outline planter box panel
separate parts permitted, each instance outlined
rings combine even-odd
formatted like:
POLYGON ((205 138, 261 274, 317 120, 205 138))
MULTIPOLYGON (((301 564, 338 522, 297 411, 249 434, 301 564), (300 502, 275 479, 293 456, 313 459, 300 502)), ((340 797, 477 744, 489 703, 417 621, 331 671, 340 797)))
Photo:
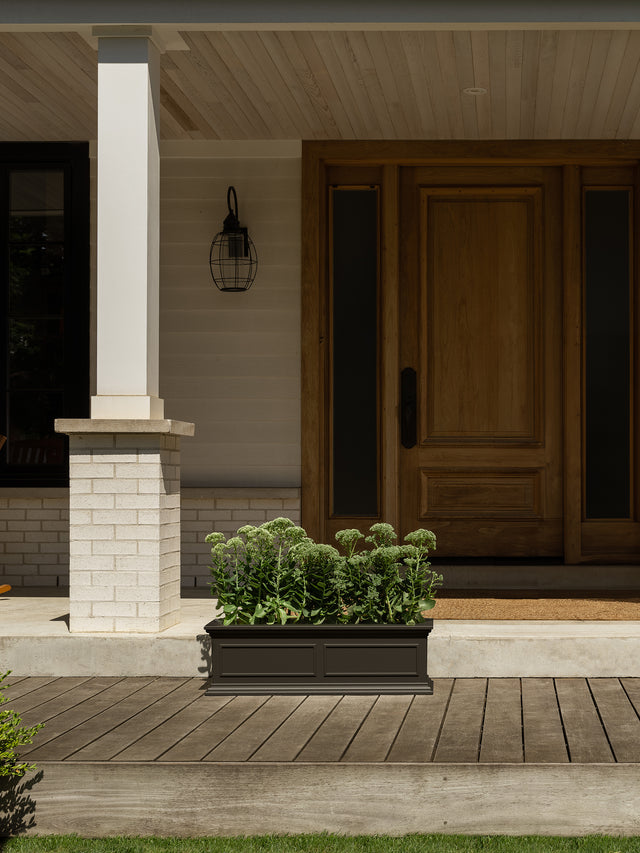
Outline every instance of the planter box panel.
POLYGON ((407 677, 418 678, 422 675, 426 675, 426 640, 422 643, 384 645, 380 643, 337 644, 325 643, 325 674, 330 677, 363 676, 372 678, 379 677, 407 677), (423 661, 419 661, 421 652, 423 661))
POLYGON ((258 625, 254 626, 236 625, 224 626, 215 621, 204 626, 212 641, 212 680, 206 695, 261 694, 326 694, 433 693, 433 684, 427 673, 427 639, 433 623, 429 621, 419 626, 391 625, 258 625))
POLYGON ((312 678, 315 674, 315 663, 316 645, 312 643, 301 644, 241 642, 229 643, 221 641, 214 657, 214 672, 217 670, 221 677, 249 678, 254 677, 303 677, 312 678))

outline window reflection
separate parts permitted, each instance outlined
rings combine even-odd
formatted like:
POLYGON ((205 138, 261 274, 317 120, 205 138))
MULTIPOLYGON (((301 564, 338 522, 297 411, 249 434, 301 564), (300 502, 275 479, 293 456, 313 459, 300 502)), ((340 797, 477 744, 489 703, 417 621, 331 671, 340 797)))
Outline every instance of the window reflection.
POLYGON ((53 422, 63 411, 65 375, 64 341, 65 291, 65 256, 64 169, 21 170, 16 168, 9 173, 8 315, 5 329, 6 345, 7 420, 8 424, 7 460, 10 464, 32 466, 61 465, 64 461, 65 438, 54 433, 53 422))

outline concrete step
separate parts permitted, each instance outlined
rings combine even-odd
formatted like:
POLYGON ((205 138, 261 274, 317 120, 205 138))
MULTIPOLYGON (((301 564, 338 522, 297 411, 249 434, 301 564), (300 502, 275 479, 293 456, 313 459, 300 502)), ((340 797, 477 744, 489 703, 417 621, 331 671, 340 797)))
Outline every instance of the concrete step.
MULTIPOLYGON (((216 615, 212 599, 182 599, 182 622, 158 634, 70 634, 68 624, 69 603, 67 598, 4 596, 0 601, 0 669, 13 671, 14 675, 89 676, 99 675, 122 676, 140 675, 207 676, 210 666, 209 638, 202 628, 216 615)), ((436 616, 428 647, 428 671, 431 678, 524 677, 543 676, 597 678, 616 676, 640 676, 640 622, 626 622, 530 620, 526 621, 438 620, 436 616)))
MULTIPOLYGON (((0 671, 12 670, 15 675, 36 676, 206 676, 210 670, 209 638, 202 628, 215 616, 214 600, 210 599, 182 599, 182 622, 159 634, 70 634, 68 626, 68 599, 63 597, 4 596, 0 600, 0 671)), ((437 620, 437 609, 434 613, 434 628, 428 643, 428 672, 431 677, 640 677, 640 621, 529 621, 437 620)))

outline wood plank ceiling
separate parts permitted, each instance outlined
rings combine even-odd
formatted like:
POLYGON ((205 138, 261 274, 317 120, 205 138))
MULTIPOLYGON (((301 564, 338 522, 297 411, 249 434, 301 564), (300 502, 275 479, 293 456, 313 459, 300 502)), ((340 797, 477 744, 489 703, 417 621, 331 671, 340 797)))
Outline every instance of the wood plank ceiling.
MULTIPOLYGON (((587 31, 529 29, 504 31, 358 31, 354 30, 182 32, 189 51, 170 51, 162 55, 161 136, 171 139, 640 139, 640 30, 587 31), (469 87, 486 89, 486 95, 464 93, 469 87)), ((93 139, 96 135, 97 52, 77 33, 0 33, 0 141, 93 139)))

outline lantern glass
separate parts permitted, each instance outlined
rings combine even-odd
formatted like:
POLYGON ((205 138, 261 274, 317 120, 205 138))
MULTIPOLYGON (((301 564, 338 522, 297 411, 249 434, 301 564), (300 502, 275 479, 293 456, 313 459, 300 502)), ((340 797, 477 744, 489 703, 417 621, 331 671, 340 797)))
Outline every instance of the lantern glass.
POLYGON ((229 257, 236 258, 245 257, 247 253, 245 250, 245 236, 241 233, 231 233, 227 235, 229 257))

